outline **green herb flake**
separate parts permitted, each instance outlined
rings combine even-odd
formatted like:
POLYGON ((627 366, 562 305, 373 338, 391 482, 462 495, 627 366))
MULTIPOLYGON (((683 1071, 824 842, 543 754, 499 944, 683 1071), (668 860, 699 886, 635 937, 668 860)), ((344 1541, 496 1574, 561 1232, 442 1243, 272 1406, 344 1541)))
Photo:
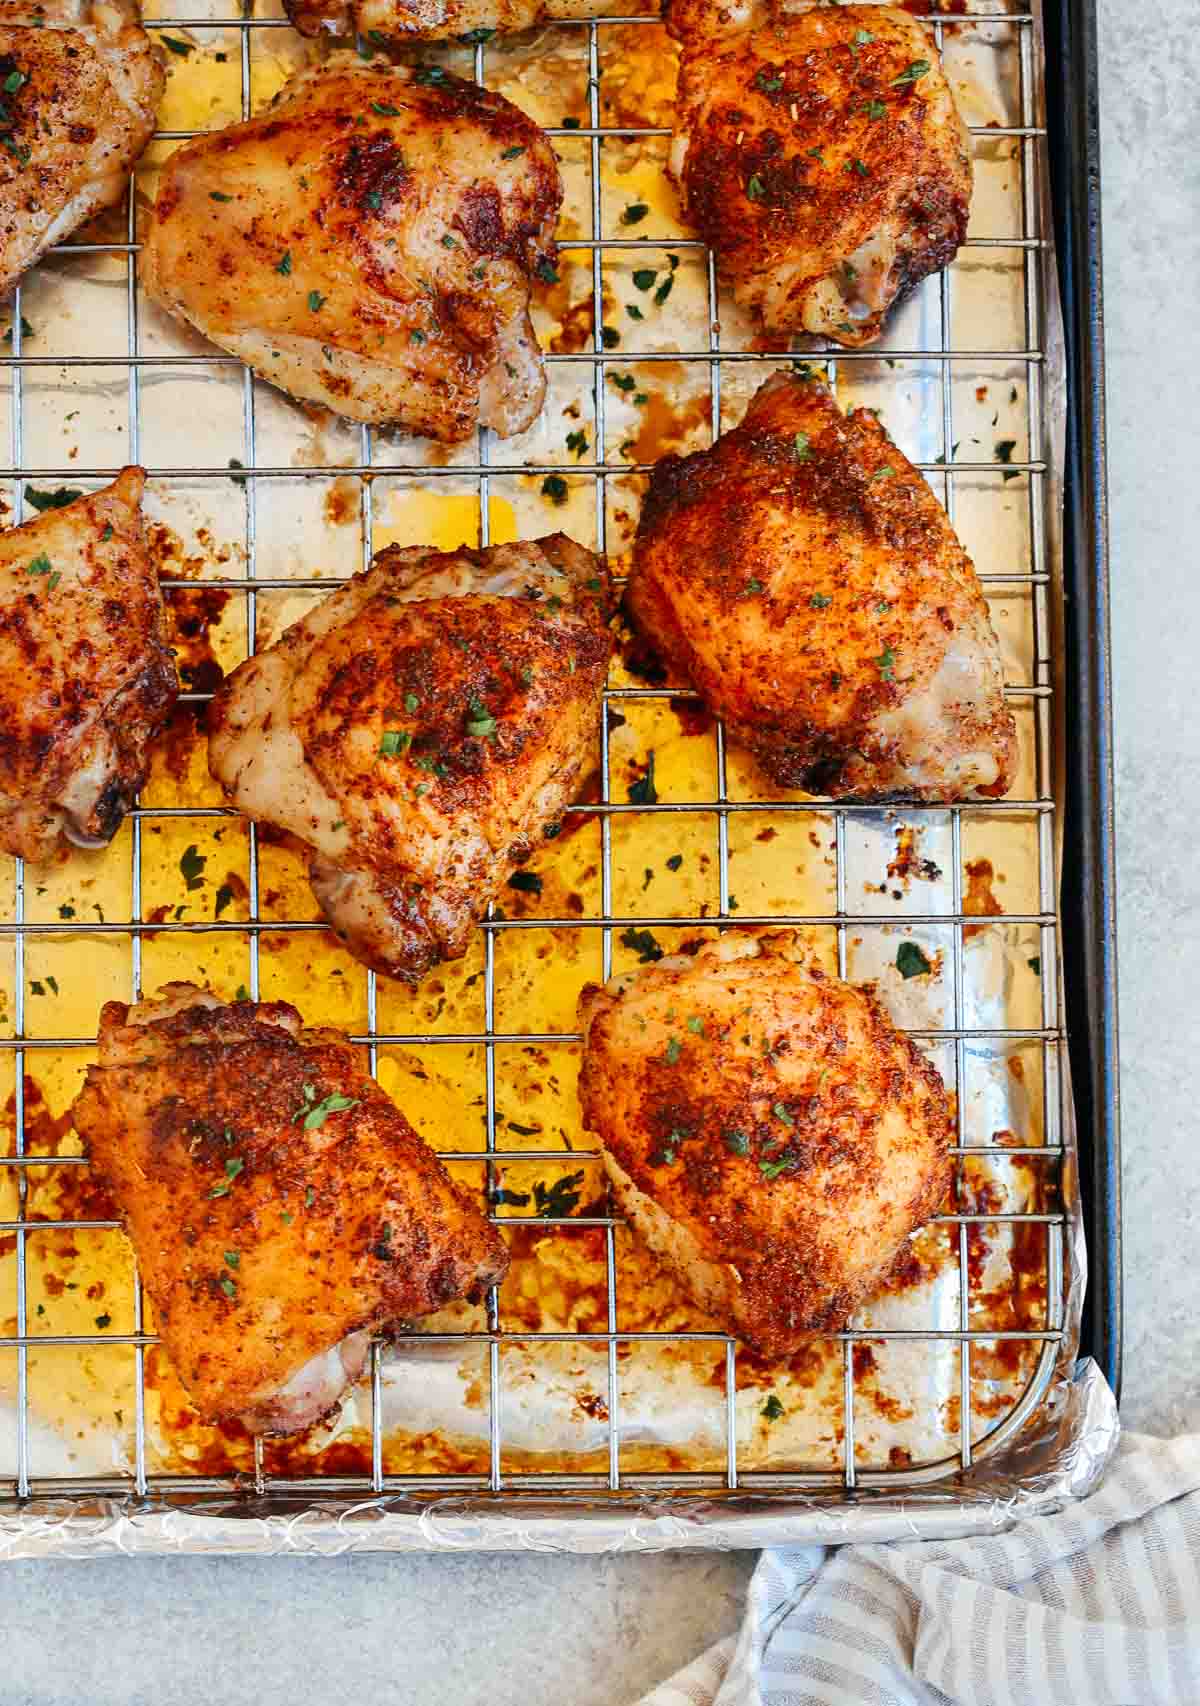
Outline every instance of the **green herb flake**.
POLYGON ((793 454, 796 461, 807 462, 813 460, 813 453, 808 435, 801 431, 794 434, 793 447, 793 454))
POLYGON ((674 854, 666 859, 665 864, 667 869, 673 872, 677 872, 681 868, 683 861, 683 856, 680 854, 674 854))
POLYGON ((251 994, 244 984, 239 984, 235 993, 235 1002, 250 1002, 252 998, 251 994))
POLYGON ((559 274, 553 263, 548 258, 543 257, 538 262, 535 268, 536 275, 545 283, 554 284, 559 282, 559 274))
POLYGON ((635 303, 626 305, 626 311, 629 317, 637 321, 641 321, 645 318, 642 309, 635 303))
POLYGON ((637 289, 644 291, 650 290, 654 284, 657 277, 657 271, 653 269, 642 268, 634 271, 632 275, 632 281, 637 289))
POLYGON ((237 1270, 240 1265, 240 1252, 233 1250, 226 1250, 223 1258, 226 1265, 232 1269, 237 1270))
POLYGON ((160 38, 172 53, 180 57, 188 57, 195 49, 195 44, 163 34, 160 38))
POLYGON ((771 1393, 763 1405, 760 1412, 764 1419, 770 1422, 780 1419, 785 1413, 784 1407, 776 1394, 771 1393))
POLYGON ((817 610, 821 610, 829 608, 832 604, 832 598, 826 595, 819 593, 815 593, 810 596, 809 603, 810 608, 817 610))
POLYGON ((561 122, 562 128, 570 130, 577 130, 581 128, 581 120, 575 117, 564 117, 561 122))
POLYGON ((292 273, 292 259, 290 251, 286 251, 277 263, 274 270, 279 274, 286 277, 292 273))
POLYGON ((107 524, 101 535, 101 542, 109 542, 113 536, 113 528, 111 524, 107 524))
POLYGON ((347 1110, 359 1104, 359 1098, 349 1098, 335 1091, 317 1102, 315 1087, 309 1082, 302 1086, 302 1103, 293 1116, 292 1123, 302 1123, 302 1129, 308 1131, 322 1128, 329 1116, 334 1113, 347 1110))
POLYGON ((886 115, 887 110, 885 102, 876 99, 872 99, 861 104, 859 110, 865 112, 871 121, 876 121, 883 119, 886 115))
POLYGON ((320 310, 327 298, 314 289, 308 296, 308 306, 310 311, 315 313, 320 310))
POLYGON ((752 577, 746 581, 739 596, 754 596, 763 592, 764 588, 764 584, 759 580, 752 577))
POLYGON ((581 1193, 578 1187, 583 1183, 585 1175, 582 1170, 563 1177, 547 1188, 542 1181, 535 1182, 533 1189, 536 1212, 540 1218, 565 1218, 579 1205, 581 1193))
POLYGON ((30 485, 26 485, 24 495, 26 501, 39 513, 64 507, 84 495, 81 489, 61 487, 53 491, 40 490, 30 485))
POLYGON ((649 205, 644 203, 635 203, 627 206, 623 211, 621 217, 621 224, 627 227, 635 226, 643 221, 649 213, 649 205))
POLYGON ((207 861, 207 856, 199 854, 197 845, 193 843, 188 845, 178 864, 188 891, 194 891, 203 887, 203 874, 207 861))
POLYGON ((210 199, 219 203, 229 203, 235 198, 225 193, 217 191, 209 192, 210 199))
POLYGON ((1040 956, 1034 956, 1027 959, 1027 964, 1034 974, 1040 976, 1041 970, 1041 961, 1040 956))
POLYGON ((28 80, 26 75, 19 70, 14 70, 5 79, 3 83, 3 89, 6 94, 16 94, 24 83, 28 80))
POLYGON ((409 341, 410 345, 417 346, 423 345, 426 341, 426 336, 424 332, 419 329, 413 329, 409 335, 409 341))
POLYGON ((76 917, 76 910, 74 906, 68 903, 59 904, 58 911, 60 919, 70 919, 76 917))
POLYGON ((522 145, 514 145, 502 151, 501 159, 506 161, 514 159, 524 154, 526 148, 522 145))
POLYGON ((628 802, 640 805, 655 805, 658 801, 658 795, 655 785, 655 756, 652 751, 648 757, 647 766, 642 775, 628 786, 628 802))
POLYGON ((794 1127, 795 1123, 794 1117, 782 1102, 778 1102, 773 1105, 772 1113, 785 1124, 790 1127, 794 1127))
POLYGON ((51 570, 51 563, 44 552, 37 555, 26 567, 26 573, 34 577, 49 574, 51 570))
POLYGON ((687 1029, 693 1034, 700 1036, 704 1036, 704 1023, 702 1018, 693 1014, 687 1018, 686 1023, 687 1029))
POLYGON ((879 656, 872 660, 876 665, 879 671, 881 679, 891 682, 894 678, 895 655, 891 647, 887 646, 879 656))
POLYGON ((934 968, 920 947, 913 941, 905 941, 900 944, 897 952, 895 964, 902 977, 906 980, 918 976, 929 975, 934 968))
POLYGON ((919 59, 910 63, 903 72, 891 80, 891 87, 901 87, 913 85, 930 72, 931 68, 930 61, 923 59, 919 59))
POLYGON ((535 872, 527 870, 519 870, 512 873, 508 879, 508 886, 519 892, 529 893, 538 896, 542 893, 543 887, 542 878, 535 872))
MULTIPOLYGON (((604 324, 601 329, 601 339, 604 349, 610 349, 620 345, 620 335, 616 328, 604 324)), ((634 317, 641 318, 640 309, 634 317)))
POLYGON ((235 1280, 229 1275, 220 1275, 218 1282, 221 1290, 232 1302, 237 1300, 237 1289, 235 1280))
POLYGON ((865 29, 859 29, 854 36, 853 47, 860 47, 869 43, 876 39, 873 33, 865 29))
POLYGON ((108 1312, 95 1316, 95 1326, 99 1329, 103 1330, 110 1326, 112 1318, 108 1312))
POLYGON ((760 1159, 758 1163, 760 1172, 764 1178, 769 1180, 777 1177, 792 1164, 794 1158, 790 1154, 786 1154, 781 1157, 772 1159, 760 1159))
POLYGON ((219 919, 231 903, 234 897, 232 889, 228 883, 219 885, 216 894, 214 908, 214 917, 219 919))
POLYGON ((631 375, 612 372, 609 376, 612 383, 620 390, 627 393, 636 390, 637 380, 631 375))
POLYGON ((371 101, 371 109, 380 116, 391 117, 395 117, 400 116, 400 109, 388 104, 375 101, 371 101))
POLYGON ((745 1156, 749 1154, 750 1142, 748 1135, 740 1130, 728 1130, 723 1133, 723 1137, 726 1149, 732 1154, 739 1156, 745 1156))
POLYGON ((654 293, 654 301, 658 306, 662 306, 670 295, 674 281, 674 275, 669 273, 654 293))
POLYGON ((844 169, 849 173, 863 177, 871 176, 870 168, 865 161, 858 157, 854 157, 846 162, 844 169))
POLYGON ((747 199, 754 201, 764 201, 766 197, 766 188, 761 178, 756 174, 750 177, 747 182, 745 192, 747 199))
POLYGON ((869 483, 874 484, 894 477, 895 473, 895 469, 890 465, 885 465, 871 474, 869 479, 869 483))
POLYGON ((673 1036, 668 1039, 665 1052, 665 1059, 668 1065, 673 1065, 677 1063, 682 1053, 682 1045, 681 1040, 673 1036))
POLYGON ((468 701, 468 710, 464 725, 466 734, 474 738, 487 739, 494 738, 497 731, 497 722, 482 701, 472 696, 468 701))
POLYGON ((637 953, 640 964, 648 964, 661 960, 665 953, 650 931, 645 929, 640 930, 630 926, 621 935, 619 939, 621 945, 637 953))
POLYGON ((541 486, 541 494, 557 506, 561 506, 566 503, 569 492, 568 482, 561 476, 553 473, 544 479, 541 486))
POLYGON ((470 46, 483 44, 490 40, 496 33, 495 28, 480 27, 460 35, 457 39, 461 44, 470 46))
POLYGON ((306 1187, 304 1199, 304 1206, 309 1209, 313 1206, 315 1199, 315 1189, 311 1186, 306 1187))
MULTIPOLYGON (((1003 464, 1010 464, 1016 447, 1016 441, 1010 439, 998 441, 994 448, 996 459, 1003 464)), ((1010 469, 1002 475, 1004 482, 1019 477, 1020 470, 1010 469)))
POLYGON ((765 69, 761 68, 755 73, 754 86, 765 93, 774 93, 783 87, 784 78, 780 76, 769 77, 765 69))
POLYGON ((566 446, 577 458, 582 456, 588 449, 588 440, 586 432, 582 430, 576 430, 569 433, 566 437, 566 446))
POLYGON ((417 66, 413 74, 413 82, 418 85, 435 86, 446 82, 450 79, 448 73, 439 66, 417 66))

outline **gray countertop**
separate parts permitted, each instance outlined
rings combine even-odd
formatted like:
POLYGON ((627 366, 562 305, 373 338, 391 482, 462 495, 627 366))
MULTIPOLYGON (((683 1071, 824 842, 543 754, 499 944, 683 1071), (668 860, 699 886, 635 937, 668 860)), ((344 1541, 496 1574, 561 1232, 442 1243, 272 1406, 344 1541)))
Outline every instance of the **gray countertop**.
MULTIPOLYGON (((1194 1217, 1200 1210, 1190 1056, 1200 1017, 1200 901, 1190 898, 1190 802, 1200 794, 1200 595, 1195 542, 1200 536, 1200 487, 1190 435, 1200 340, 1194 308, 1200 265, 1200 182, 1193 137, 1200 50, 1192 0, 1102 0, 1102 59, 1118 790, 1127 1301, 1124 1417, 1128 1426, 1165 1433, 1196 1425, 1200 1406, 1200 1273, 1193 1255, 1194 1217), (1176 351, 1163 369, 1150 365, 1149 350, 1176 351)), ((0 1580, 5 1635, 0 1702, 262 1703, 354 1697, 447 1706, 522 1700, 622 1706, 735 1625, 752 1558, 681 1555, 586 1558, 543 1556, 252 1561, 196 1558, 6 1567, 0 1580)))

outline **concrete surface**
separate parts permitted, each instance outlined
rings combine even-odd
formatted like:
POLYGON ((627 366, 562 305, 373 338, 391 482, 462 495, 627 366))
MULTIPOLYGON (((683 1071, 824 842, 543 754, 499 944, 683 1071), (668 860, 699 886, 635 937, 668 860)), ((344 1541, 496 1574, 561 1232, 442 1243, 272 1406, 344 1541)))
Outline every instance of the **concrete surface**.
MULTIPOLYGON (((1101 0, 1114 610, 1119 786, 1128 1330, 1124 1413, 1130 1425, 1162 1433, 1200 1424, 1200 1273, 1193 1252, 1200 1205, 1191 1053, 1200 1023, 1200 891, 1193 878, 1190 841, 1200 784, 1200 584, 1200 488, 1193 445, 1200 233, 1200 180, 1194 149, 1195 90, 1200 86, 1200 39, 1192 0, 1101 0)), ((667 1555, 650 1558, 531 1557, 258 1562, 195 1559, 6 1568, 0 1578, 1 1706, 153 1702, 158 1706, 364 1699, 446 1706, 519 1702, 622 1706, 733 1625, 752 1559, 667 1555)))

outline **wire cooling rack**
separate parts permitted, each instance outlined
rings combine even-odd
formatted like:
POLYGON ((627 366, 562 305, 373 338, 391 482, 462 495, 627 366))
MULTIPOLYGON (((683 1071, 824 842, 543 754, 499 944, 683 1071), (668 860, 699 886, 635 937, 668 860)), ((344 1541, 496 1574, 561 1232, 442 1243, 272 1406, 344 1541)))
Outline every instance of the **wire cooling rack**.
MULTIPOLYGON (((617 1223, 611 1214, 538 1217, 538 1228, 600 1228, 604 1238, 608 1324, 603 1332, 506 1332, 495 1293, 480 1330, 422 1334, 420 1344, 482 1345, 489 1380, 487 1466, 471 1473, 386 1474, 382 1346, 372 1349, 370 1463, 355 1473, 273 1475, 259 1440, 252 1474, 158 1474, 147 1460, 146 1357, 156 1337, 145 1329, 141 1288, 134 1285, 131 1331, 60 1334, 35 1331, 27 1243, 47 1226, 29 1213, 32 1180, 44 1169, 87 1166, 79 1155, 34 1153, 27 1144, 25 1074, 40 1051, 89 1050, 95 1034, 40 1034, 31 1022, 31 953, 56 937, 70 937, 81 976, 88 976, 88 937, 127 939, 132 995, 141 989, 146 922, 143 843, 153 822, 178 817, 198 825, 227 816, 217 805, 141 806, 132 813, 126 921, 30 918, 30 874, 14 866, 11 919, 0 918, 0 937, 13 948, 12 1016, 0 1050, 12 1056, 14 1141, 0 1168, 14 1187, 0 1237, 15 1242, 13 1330, 0 1334, 0 1358, 15 1359, 15 1462, 0 1465, 17 1500, 119 1492, 185 1494, 238 1490, 272 1494, 589 1489, 597 1495, 642 1487, 802 1489, 833 1500, 859 1486, 907 1487, 944 1477, 1013 1436, 1048 1388, 1064 1332, 1068 1229, 1054 1189, 1046 1211, 995 1212, 984 1207, 937 1217, 957 1244, 959 1312, 953 1328, 851 1328, 832 1336, 843 1364, 840 1465, 819 1469, 746 1469, 738 1451, 738 1347, 715 1332, 632 1332, 619 1325, 617 1223), (603 1347, 607 1356, 607 1468, 577 1473, 506 1467, 500 1393, 506 1336, 527 1345, 560 1340, 603 1347), (622 1463, 620 1346, 665 1339, 724 1347, 726 1444, 724 1469, 634 1472, 622 1463), (39 1473, 30 1448, 30 1357, 51 1349, 84 1358, 99 1347, 129 1346, 135 1362, 132 1470, 69 1476, 39 1473), (892 1339, 958 1346, 961 1429, 956 1454, 930 1464, 862 1467, 856 1450, 855 1345, 892 1339), (971 1310, 971 1229, 1045 1227, 1045 1312, 1041 1327, 979 1325, 971 1310), (1030 1375, 999 1421, 983 1434, 972 1428, 972 1347, 1011 1340, 1031 1346, 1030 1375)), ((937 337, 882 351, 804 351, 837 376, 913 363, 934 376, 922 406, 943 452, 920 463, 954 519, 960 482, 1005 491, 1014 478, 1027 507, 1027 557, 981 577, 991 597, 1014 591, 1027 601, 1031 631, 1029 678, 1007 684, 1030 748, 1024 797, 950 808, 904 805, 905 821, 949 818, 950 869, 945 909, 903 914, 902 925, 950 931, 951 1023, 911 1032, 936 1051, 957 1091, 959 1171, 981 1152, 965 1131, 967 1056, 973 1045, 1036 1045, 1041 1057, 1041 1141, 1005 1146, 1004 1157, 1049 1161, 1057 1175, 1071 1137, 1059 1060, 1063 1037, 1058 979, 1052 642, 1057 582, 1048 553, 1045 388, 1047 242, 1043 236, 1040 53, 1033 14, 997 10, 972 16, 928 15, 940 49, 956 30, 987 27, 1015 60, 1018 122, 971 127, 977 148, 1012 138, 1019 181, 1019 230, 970 236, 963 250, 1018 253, 1022 336, 1009 347, 956 347, 953 331, 955 268, 923 287, 937 337), (1034 903, 998 921, 1033 933, 1040 1023, 983 1028, 964 1009, 964 941, 981 924, 964 888, 964 849, 979 818, 1028 824, 1036 873, 1034 903), (1025 457, 957 459, 958 374, 1020 374, 1029 451, 1025 457)), ((389 1031, 378 1026, 380 987, 366 973, 366 1028, 355 1033, 376 1072, 381 1048, 469 1045, 482 1050, 487 1148, 443 1151, 448 1161, 481 1163, 493 1201, 506 1163, 585 1163, 586 1150, 505 1148, 497 1112, 497 1051, 507 1046, 577 1043, 571 1030, 524 1031, 497 1023, 497 947, 506 931, 566 929, 599 933, 601 975, 613 972, 614 936, 625 930, 800 924, 834 932, 839 972, 846 974, 854 932, 897 924, 896 913, 851 904, 848 841, 855 819, 878 807, 742 797, 730 788, 725 732, 716 725, 714 797, 643 804, 616 799, 609 714, 602 722, 600 799, 578 810, 600 821, 600 902, 596 917, 490 915, 483 925, 483 1026, 445 1033, 389 1031), (834 827, 835 905, 809 914, 737 911, 730 890, 730 829, 741 816, 819 815, 834 827), (614 907, 613 829, 627 814, 703 814, 716 822, 717 905, 691 915, 614 907)), ((261 573, 260 491, 272 481, 297 479, 296 465, 262 455, 261 390, 241 363, 220 353, 146 353, 136 273, 139 225, 131 185, 123 240, 64 243, 57 255, 126 256, 126 349, 118 353, 35 353, 17 290, 12 313, 8 427, 15 522, 25 518, 25 482, 106 481, 123 462, 142 462, 156 484, 229 482, 231 462, 156 466, 155 437, 142 418, 146 370, 240 371, 242 440, 236 478, 244 494, 244 573, 204 581, 243 600, 248 650, 259 632, 259 595, 298 588, 294 579, 261 573), (126 372, 129 429, 119 459, 61 465, 30 455, 25 393, 43 368, 81 383, 126 372)), ((657 23, 632 16, 553 26, 587 43, 586 123, 546 127, 557 143, 583 148, 589 163, 591 233, 569 236, 563 253, 591 255, 591 349, 551 351, 547 366, 589 370, 596 453, 566 471, 594 488, 594 546, 614 546, 609 486, 649 467, 607 457, 607 374, 632 361, 705 366, 714 433, 722 422, 722 389, 747 363, 764 376, 796 351, 722 346, 722 318, 731 319, 710 254, 687 237, 605 235, 600 147, 609 139, 666 138, 666 127, 602 124, 602 78, 606 32, 657 23), (707 345, 636 354, 610 348, 603 336, 606 257, 667 249, 702 258, 707 284, 707 345)), ((490 543, 492 489, 501 478, 560 473, 561 459, 498 465, 495 440, 481 430, 475 457, 441 467, 379 454, 378 435, 362 428, 356 457, 306 464, 304 477, 341 479, 413 470, 425 484, 468 479, 478 492, 480 543, 490 543)), ((196 922, 155 917, 156 935, 231 934, 247 942, 249 994, 259 997, 262 937, 321 930, 319 922, 263 914, 259 834, 249 826, 247 918, 196 922)), ((280 18, 170 17, 146 21, 160 37, 195 28, 228 32, 239 48, 241 115, 252 112, 254 42, 289 26, 280 18)), ((690 697, 678 688, 611 685, 605 706, 690 697)), ((372 479, 359 481, 362 565, 373 555, 375 524, 372 479)), ((53 1222, 59 1233, 110 1231, 117 1222, 83 1217, 53 1222)), ((474 45, 474 78, 487 81, 493 49, 474 45)), ((169 593, 196 589, 194 578, 165 578, 169 593)), ((334 577, 304 580, 303 592, 339 584, 334 577)), ((162 130, 159 142, 183 139, 195 130, 162 130)), ((530 1217, 504 1213, 498 1223, 509 1228, 530 1217)))

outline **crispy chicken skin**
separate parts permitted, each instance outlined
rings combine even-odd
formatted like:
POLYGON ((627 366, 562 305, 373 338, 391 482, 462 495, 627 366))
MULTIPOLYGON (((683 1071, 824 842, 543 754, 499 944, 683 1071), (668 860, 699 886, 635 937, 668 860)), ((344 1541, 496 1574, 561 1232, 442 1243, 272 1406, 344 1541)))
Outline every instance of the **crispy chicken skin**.
POLYGON ((207 991, 176 983, 134 1007, 111 1001, 101 1011, 98 1065, 91 1066, 72 1115, 92 1162, 118 1204, 171 1361, 205 1420, 240 1420, 253 1432, 294 1432, 331 1410, 362 1370, 372 1332, 435 1311, 460 1296, 476 1297, 503 1277, 509 1260, 501 1237, 361 1066, 359 1055, 336 1030, 304 1029, 298 1010, 285 1003, 225 1005, 207 991))
POLYGON ((776 0, 725 8, 711 0, 671 0, 667 26, 682 44, 678 121, 669 161, 689 218, 713 249, 739 303, 758 312, 770 332, 807 332, 853 348, 876 340, 891 305, 924 278, 949 264, 966 233, 973 178, 970 144, 929 31, 901 9, 874 5, 824 6, 795 11, 776 0))
POLYGON ((0 850, 31 860, 47 860, 66 840, 82 847, 102 846, 112 838, 148 772, 147 744, 167 719, 178 689, 159 586, 147 552, 140 507, 145 472, 130 466, 107 488, 46 512, 20 527, 0 535, 0 850))
POLYGON ((482 29, 489 33, 521 31, 548 21, 591 18, 602 9, 594 0, 284 0, 285 9, 293 25, 304 35, 368 36, 375 41, 381 36, 399 40, 435 40, 460 39, 482 29))
POLYGON ((129 173, 152 133, 165 76, 131 0, 43 0, 35 6, 0 3, 0 140, 0 292, 7 292, 42 253, 124 195, 129 173))
POLYGON ((811 1333, 840 1330, 857 1305, 884 1285, 910 1233, 940 1209, 951 1181, 952 1127, 942 1080, 912 1042, 894 1029, 877 998, 806 965, 802 948, 790 931, 763 936, 732 930, 690 958, 674 957, 582 993, 579 1016, 584 1042, 580 1089, 585 1124, 599 1138, 617 1203, 634 1230, 695 1299, 732 1333, 769 1358, 787 1356, 811 1333))
POLYGON ((657 462, 641 514, 626 602, 634 621, 664 658, 685 675, 779 784, 837 797, 884 798, 898 794, 931 801, 1000 796, 1010 787, 1015 764, 1015 723, 1005 704, 999 651, 978 577, 931 490, 868 410, 843 415, 820 380, 779 373, 760 388, 740 425, 706 451, 657 462))
POLYGON ((560 534, 537 541, 450 552, 393 547, 229 677, 209 710, 210 768, 238 809, 293 833, 312 848, 310 878, 323 912, 354 954, 378 970, 416 982, 437 961, 461 957, 487 904, 573 800, 593 751, 611 643, 607 622, 608 577, 602 561, 560 534))
POLYGON ((443 442, 463 441, 482 423, 507 437, 526 428, 541 410, 546 378, 528 310, 531 274, 553 275, 553 232, 562 193, 555 155, 539 127, 501 96, 435 69, 366 62, 340 53, 291 79, 262 116, 186 143, 171 156, 161 175, 154 221, 142 257, 142 284, 153 298, 286 392, 360 422, 392 423, 443 442))

